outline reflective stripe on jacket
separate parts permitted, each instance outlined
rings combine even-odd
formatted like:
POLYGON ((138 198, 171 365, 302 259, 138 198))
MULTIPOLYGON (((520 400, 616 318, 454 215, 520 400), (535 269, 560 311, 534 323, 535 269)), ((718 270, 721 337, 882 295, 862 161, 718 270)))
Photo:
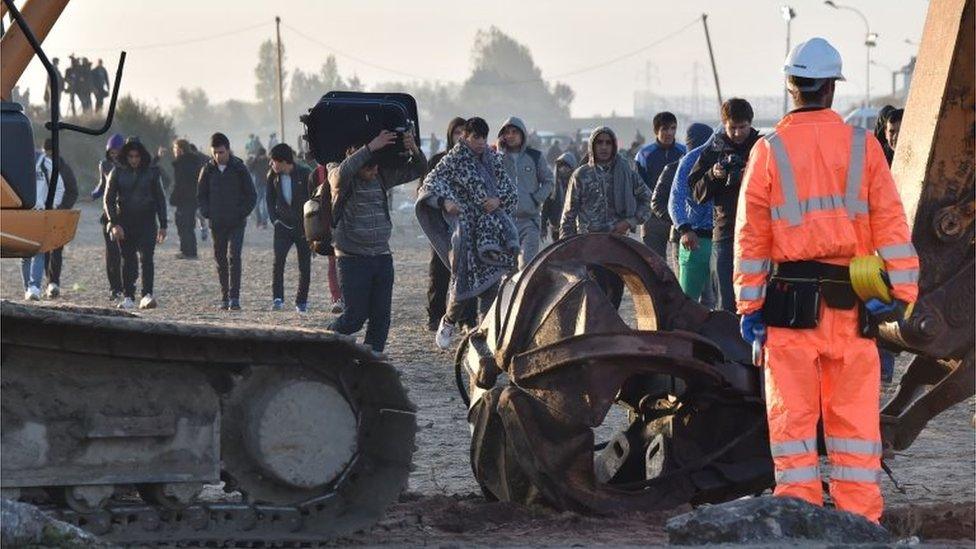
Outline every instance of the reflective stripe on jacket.
POLYGON ((913 247, 903 207, 880 145, 875 137, 860 129, 845 125, 838 114, 828 109, 794 111, 781 120, 773 133, 759 141, 750 155, 739 200, 736 224, 734 282, 739 314, 757 311, 763 304, 766 279, 772 264, 791 261, 813 260, 847 266, 853 257, 877 253, 884 259, 893 287, 894 298, 914 302, 918 293, 918 258, 913 247))

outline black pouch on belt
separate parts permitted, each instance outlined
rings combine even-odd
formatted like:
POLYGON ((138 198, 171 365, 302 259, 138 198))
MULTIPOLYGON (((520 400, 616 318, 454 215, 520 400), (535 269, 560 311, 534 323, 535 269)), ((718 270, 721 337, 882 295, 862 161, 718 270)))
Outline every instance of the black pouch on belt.
POLYGON ((859 302, 858 298, 850 282, 846 281, 826 280, 820 280, 820 287, 824 302, 829 307, 835 309, 851 310, 857 306, 859 302))
POLYGON ((820 283, 815 280, 801 280, 780 278, 775 276, 769 280, 763 307, 763 320, 767 326, 800 329, 808 329, 817 327, 819 323, 821 299, 820 283))

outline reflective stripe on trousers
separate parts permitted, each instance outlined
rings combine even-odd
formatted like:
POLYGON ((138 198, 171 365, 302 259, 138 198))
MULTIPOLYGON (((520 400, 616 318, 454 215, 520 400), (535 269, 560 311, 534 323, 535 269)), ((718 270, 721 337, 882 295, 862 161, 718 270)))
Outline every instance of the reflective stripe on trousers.
POLYGON ((765 386, 771 451, 776 473, 775 495, 800 498, 817 505, 822 505, 823 498, 816 444, 817 423, 822 416, 831 474, 830 493, 838 508, 860 514, 873 521, 880 520, 883 504, 878 478, 880 469, 880 436, 879 405, 880 365, 874 341, 857 336, 857 311, 823 307, 818 328, 799 330, 769 327, 766 347, 765 386))
POLYGON ((831 437, 826 437, 825 441, 826 447, 828 452, 839 452, 880 456, 883 449, 881 441, 871 441, 854 439, 831 437))

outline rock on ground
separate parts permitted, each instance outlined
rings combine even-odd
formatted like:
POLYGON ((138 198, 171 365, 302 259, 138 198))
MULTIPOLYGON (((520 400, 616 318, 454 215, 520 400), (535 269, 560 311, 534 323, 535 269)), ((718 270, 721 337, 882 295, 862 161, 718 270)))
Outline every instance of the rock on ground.
POLYGON ((763 497, 746 499, 704 507, 668 520, 665 527, 672 544, 689 545, 720 543, 739 543, 762 544, 785 541, 807 540, 837 543, 883 543, 890 540, 890 535, 884 528, 852 513, 815 506, 799 499, 775 497, 763 497))
POLYGON ((0 503, 0 545, 7 547, 39 546, 44 547, 110 547, 91 534, 70 524, 54 519, 33 505, 2 499, 0 503))

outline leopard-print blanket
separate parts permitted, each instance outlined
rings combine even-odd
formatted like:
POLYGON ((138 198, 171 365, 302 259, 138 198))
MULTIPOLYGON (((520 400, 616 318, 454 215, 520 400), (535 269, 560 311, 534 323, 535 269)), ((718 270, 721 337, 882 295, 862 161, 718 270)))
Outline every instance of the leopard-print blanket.
POLYGON ((458 142, 426 176, 418 194, 416 213, 421 226, 441 260, 450 267, 452 273, 450 293, 456 301, 478 296, 497 282, 517 264, 517 233, 513 222, 517 201, 517 190, 509 178, 497 153, 487 150, 485 158, 495 178, 494 184, 485 181, 476 162, 481 162, 464 142, 458 142), (482 205, 485 199, 494 195, 500 199, 500 207, 491 214, 485 212, 482 205), (448 199, 459 205, 460 213, 455 216, 447 216, 439 205, 448 199))

